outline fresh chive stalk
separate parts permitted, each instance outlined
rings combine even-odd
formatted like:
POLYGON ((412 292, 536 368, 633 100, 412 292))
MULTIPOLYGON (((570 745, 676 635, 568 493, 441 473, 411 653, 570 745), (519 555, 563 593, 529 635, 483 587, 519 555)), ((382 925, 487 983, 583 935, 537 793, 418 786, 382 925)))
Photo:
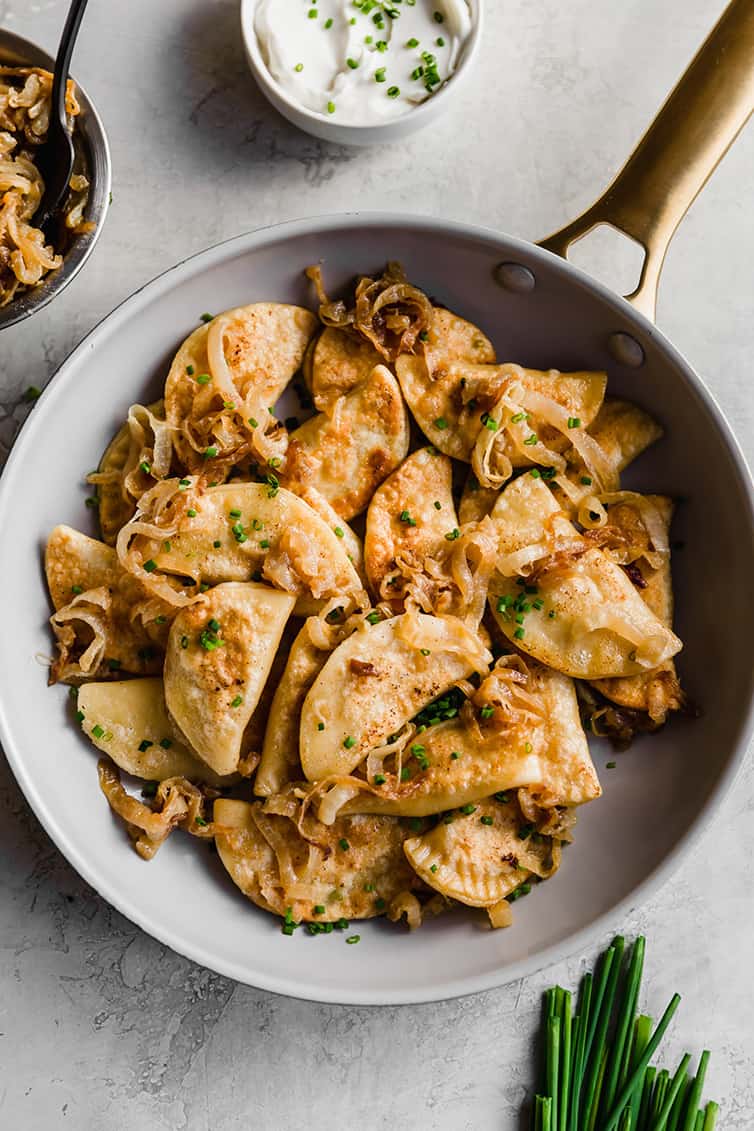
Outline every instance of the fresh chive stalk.
MULTIPOLYGON (((607 954, 612 951, 611 959, 605 966, 605 983, 600 999, 599 1015, 595 1019, 593 1030, 593 1049, 589 1071, 586 1078, 584 1114, 589 1112, 590 1117, 595 1106, 595 1092, 600 1074, 604 1075, 603 1055, 608 1027, 611 1018, 624 946, 624 938, 617 936, 607 954)), ((596 1109, 594 1115, 596 1120, 596 1109)))
POLYGON ((644 1074, 640 1108, 638 1120, 638 1125, 641 1129, 649 1125, 649 1119, 651 1108, 651 1100, 656 1074, 656 1070, 652 1065, 645 1069, 644 1074))
POLYGON ((719 1110, 717 1102, 709 1101, 704 1110, 704 1114, 703 1131, 714 1131, 719 1110))
POLYGON ((689 1090, 691 1081, 689 1074, 685 1071, 682 1081, 681 1086, 671 1109, 667 1124, 667 1131, 679 1131, 681 1118, 685 1109, 685 1105, 689 1090))
POLYGON ((690 1054, 685 1054, 680 1063, 678 1068, 669 1085, 666 1095, 652 1126, 651 1131, 665 1131, 670 1116, 679 1094, 688 1078, 686 1070, 690 1060, 690 1054))
POLYGON ((574 1063, 570 1091, 570 1108, 568 1124, 568 1131, 578 1131, 578 1125, 581 1084, 583 1076, 585 1044, 591 1005, 591 1000, 593 981, 593 976, 590 971, 584 976, 579 1003, 579 1011, 577 1017, 574 1056, 574 1063))
POLYGON ((577 998, 558 985, 548 990, 543 998, 543 1056, 541 1092, 535 1096, 532 1111, 532 1131, 715 1131, 719 1107, 712 1100, 702 1107, 702 1095, 710 1054, 706 1049, 701 1055, 696 1076, 689 1078, 690 1055, 685 1053, 674 1073, 650 1064, 681 1001, 675 993, 655 1027, 651 1018, 637 1012, 645 955, 645 939, 639 936, 627 950, 624 939, 618 935, 600 957, 594 971, 586 972, 577 998))
POLYGON ((572 1013, 572 994, 564 989, 561 1000, 560 1024, 561 1034, 561 1053, 558 1110, 558 1126, 557 1131, 568 1131, 568 1104, 571 1069, 572 1013))
MULTIPOLYGON (((635 1022, 633 1052, 629 1070, 632 1072, 636 1069, 650 1039, 653 1025, 652 1018, 642 1014, 635 1022)), ((640 1127, 639 1120, 639 1111, 641 1103, 641 1089, 636 1088, 630 1100, 633 1127, 638 1131, 640 1127)), ((628 1075, 627 1073, 622 1086, 624 1087, 628 1075)))
POLYGON ((642 975, 645 950, 645 939, 641 937, 636 940, 632 948, 611 1054, 610 1063, 604 1090, 603 1111, 610 1111, 617 1089, 624 1081, 623 1077, 624 1059, 629 1036, 634 1019, 639 987, 642 975))
POLYGON ((611 1114, 600 1131, 614 1131, 623 1107, 641 1080, 650 1060, 657 1048, 665 1033, 680 1002, 680 996, 676 992, 671 1000, 640 1058, 634 1073, 630 1076, 618 1098, 611 1114))
POLYGON ((697 1072, 690 1087, 685 1119, 681 1124, 681 1131, 696 1131, 697 1114, 701 1100, 701 1096, 710 1055, 709 1051, 704 1050, 701 1055, 697 1072))

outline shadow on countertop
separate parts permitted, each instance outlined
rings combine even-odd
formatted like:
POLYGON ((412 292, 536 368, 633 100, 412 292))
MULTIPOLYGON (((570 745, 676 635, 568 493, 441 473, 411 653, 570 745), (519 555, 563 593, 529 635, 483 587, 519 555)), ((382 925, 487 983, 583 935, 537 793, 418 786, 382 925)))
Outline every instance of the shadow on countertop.
POLYGON ((171 88, 167 98, 180 98, 181 104, 165 108, 177 124, 176 141, 199 150, 208 169, 217 168, 221 175, 228 163, 255 167, 255 171, 274 162, 278 178, 280 165, 286 162, 302 167, 306 184, 315 188, 330 180, 338 167, 358 159, 359 151, 318 140, 293 127, 271 106, 257 86, 246 62, 237 0, 221 0, 217 3, 190 8, 176 30, 175 48, 180 54, 188 73, 185 78, 190 90, 187 105, 185 89, 171 88))

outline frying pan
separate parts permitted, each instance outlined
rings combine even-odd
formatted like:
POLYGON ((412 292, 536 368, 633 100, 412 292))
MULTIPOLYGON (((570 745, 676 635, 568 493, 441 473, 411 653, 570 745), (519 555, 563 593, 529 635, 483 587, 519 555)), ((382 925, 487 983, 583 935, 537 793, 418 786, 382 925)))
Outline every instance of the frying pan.
POLYGON ((701 380, 652 323, 658 278, 667 243, 685 211, 754 108, 754 3, 734 0, 611 188, 584 215, 537 246, 483 229, 411 216, 360 213, 298 221, 239 237, 180 264, 139 291, 101 323, 67 360, 25 426, 0 484, 0 574, 8 594, 0 643, 0 670, 9 673, 0 688, 0 730, 11 766, 37 815, 71 863, 112 904, 167 945, 219 972, 259 987, 317 1000, 372 1004, 436 1000, 499 985, 587 945, 664 880, 710 820, 742 761, 752 724, 754 605, 750 598, 754 547, 754 503, 749 474, 731 431, 701 380), (98 792, 92 755, 32 657, 49 649, 46 600, 39 561, 47 533, 59 521, 90 529, 78 484, 82 467, 92 466, 132 402, 158 396, 170 355, 207 305, 217 310, 256 300, 311 301, 300 270, 322 258, 328 287, 342 286, 356 273, 375 269, 388 257, 400 260, 412 281, 490 333, 501 359, 538 367, 608 369, 611 393, 638 401, 663 423, 666 435, 627 475, 627 486, 682 497, 674 538, 684 546, 673 556, 678 632, 686 644, 678 666, 688 693, 702 708, 699 719, 678 719, 619 758, 617 769, 602 772, 611 753, 596 742, 593 751, 606 794, 581 812, 574 840, 556 877, 516 904, 514 928, 493 933, 463 913, 438 918, 413 936, 380 921, 360 925, 361 946, 341 946, 336 936, 282 938, 272 918, 250 907, 229 883, 216 859, 176 834, 148 866, 136 857, 98 792), (610 223, 640 243, 647 254, 638 288, 624 300, 561 258, 571 243, 599 223, 610 223), (49 467, 55 467, 55 490, 50 490, 49 467))

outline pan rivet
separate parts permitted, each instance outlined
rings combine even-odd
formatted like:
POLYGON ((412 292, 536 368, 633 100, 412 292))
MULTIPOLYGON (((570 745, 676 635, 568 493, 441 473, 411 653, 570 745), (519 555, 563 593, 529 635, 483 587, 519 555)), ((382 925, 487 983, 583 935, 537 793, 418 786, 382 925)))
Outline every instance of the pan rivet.
POLYGON ((515 293, 522 294, 532 292, 536 285, 536 280, 532 271, 526 266, 513 262, 504 262, 497 265, 494 271, 494 276, 497 282, 505 289, 515 293))
POLYGON ((619 364, 634 368, 640 367, 645 362, 645 352, 640 343, 632 336, 624 332, 615 332, 608 337, 608 349, 612 356, 619 364))

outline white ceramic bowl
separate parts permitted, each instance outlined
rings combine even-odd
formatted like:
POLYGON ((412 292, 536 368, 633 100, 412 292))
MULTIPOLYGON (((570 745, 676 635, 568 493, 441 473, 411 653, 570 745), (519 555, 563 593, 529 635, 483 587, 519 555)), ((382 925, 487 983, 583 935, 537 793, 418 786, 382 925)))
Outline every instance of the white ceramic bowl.
POLYGON ((483 29, 483 0, 468 0, 472 18, 472 31, 462 50, 456 70, 451 79, 435 94, 419 105, 402 115, 379 124, 356 125, 339 123, 325 115, 309 110, 294 101, 271 75, 261 53, 254 26, 255 15, 259 0, 241 0, 241 26, 247 61, 258 85, 272 105, 290 122, 305 132, 320 139, 342 145, 363 146, 400 140, 415 132, 436 119, 446 108, 461 85, 472 72, 483 29))
MULTIPOLYGON (((81 875, 121 912, 171 948, 225 975, 265 989, 324 1001, 375 1004, 437 1000, 499 985, 584 947, 664 880, 711 818, 740 765, 751 729, 754 658, 754 603, 751 598, 754 539, 752 490, 744 462, 729 428, 704 385, 658 330, 623 301, 564 261, 534 246, 482 229, 420 217, 360 214, 297 221, 242 236, 181 263, 134 294, 98 326, 68 358, 29 416, 0 482, 0 572, 5 598, 0 646, 0 737, 23 792, 51 837, 81 875), (137 857, 97 787, 96 752, 76 727, 65 687, 49 688, 38 655, 50 654, 49 607, 42 566, 45 538, 60 521, 95 534, 83 480, 134 401, 146 403, 159 397, 173 352, 207 308, 217 311, 264 299, 310 304, 313 298, 302 268, 322 259, 327 286, 334 291, 359 272, 378 270, 387 256, 401 261, 413 282, 490 333, 500 357, 536 367, 608 369, 611 394, 633 398, 660 419, 667 433, 626 475, 629 488, 685 496, 672 537, 686 542, 674 561, 678 631, 685 644, 678 666, 689 694, 705 709, 700 719, 680 719, 617 758, 617 769, 603 769, 614 755, 604 743, 591 741, 605 796, 583 809, 558 875, 515 904, 515 923, 509 930, 485 930, 483 913, 461 911, 432 920, 414 934, 383 920, 354 924, 362 942, 346 947, 342 935, 283 937, 279 921, 244 899, 206 845, 177 831, 148 864, 137 857), (638 369, 615 363, 609 337, 616 331, 633 335, 646 357, 638 369), (524 291, 497 284, 494 270, 499 261, 525 266, 533 287, 524 291)), ((708 892, 708 914, 714 916, 714 891, 708 892)))

